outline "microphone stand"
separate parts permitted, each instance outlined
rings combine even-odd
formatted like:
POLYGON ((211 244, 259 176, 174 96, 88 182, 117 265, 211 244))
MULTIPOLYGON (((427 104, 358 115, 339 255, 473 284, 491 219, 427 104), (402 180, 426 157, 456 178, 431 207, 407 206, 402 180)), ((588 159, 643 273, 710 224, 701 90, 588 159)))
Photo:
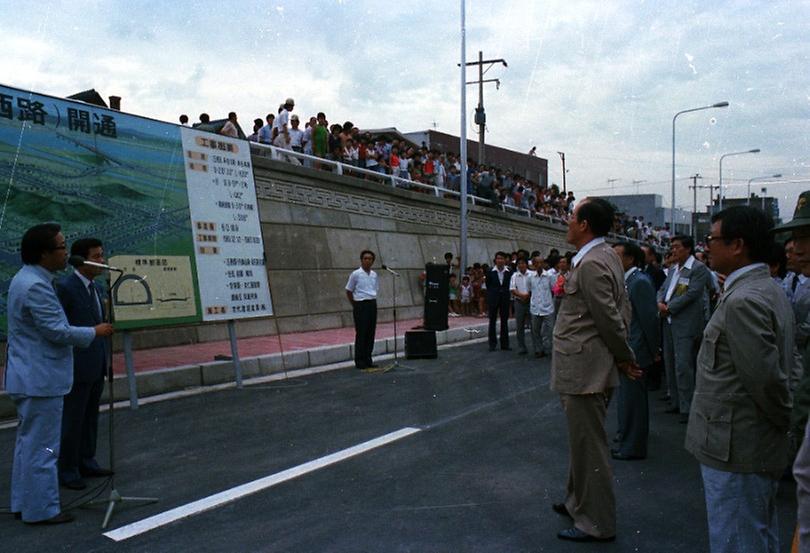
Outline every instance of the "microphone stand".
MULTIPOLYGON (((138 502, 149 504, 157 502, 159 498, 149 497, 141 497, 123 496, 118 492, 115 482, 114 411, 115 396, 114 391, 114 377, 112 347, 112 340, 109 338, 110 346, 107 361, 107 377, 109 382, 108 395, 109 412, 108 416, 109 466, 113 474, 109 477, 110 493, 107 499, 98 499, 89 502, 85 505, 107 504, 106 513, 102 525, 102 529, 106 529, 116 505, 125 502, 138 502)), ((119 279, 123 276, 123 271, 114 267, 105 266, 106 270, 120 273, 115 281, 110 284, 109 273, 107 279, 108 284, 106 293, 107 299, 107 322, 113 325, 114 321, 113 297, 112 292, 119 279)))
POLYGON ((394 333, 394 358, 393 363, 382 368, 381 372, 388 372, 397 369, 403 369, 416 370, 411 367, 399 363, 398 356, 398 349, 397 342, 398 338, 397 329, 397 286, 396 284, 397 280, 401 275, 384 264, 382 268, 390 273, 393 278, 393 311, 394 333))

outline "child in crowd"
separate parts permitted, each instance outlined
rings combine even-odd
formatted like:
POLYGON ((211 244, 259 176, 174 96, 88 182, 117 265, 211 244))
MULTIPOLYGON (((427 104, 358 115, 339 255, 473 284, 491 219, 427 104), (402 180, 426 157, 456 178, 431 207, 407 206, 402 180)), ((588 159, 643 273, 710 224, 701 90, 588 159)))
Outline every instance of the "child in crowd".
POLYGON ((449 316, 458 318, 460 309, 459 299, 459 294, 457 278, 455 274, 450 274, 449 279, 449 316))
POLYGON ((461 313, 464 316, 469 316, 472 312, 472 303, 473 289, 468 275, 463 275, 460 293, 461 313))

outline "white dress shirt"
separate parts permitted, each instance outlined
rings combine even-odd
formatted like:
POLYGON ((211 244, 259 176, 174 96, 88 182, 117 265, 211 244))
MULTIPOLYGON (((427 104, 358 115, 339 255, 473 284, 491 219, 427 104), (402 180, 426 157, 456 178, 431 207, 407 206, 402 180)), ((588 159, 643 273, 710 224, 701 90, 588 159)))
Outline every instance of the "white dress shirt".
POLYGON ((586 254, 597 245, 605 243, 605 237, 597 237, 590 241, 582 247, 572 259, 572 268, 575 268, 586 254))
POLYGON ((690 255, 689 257, 683 265, 684 266, 677 265, 671 268, 670 267, 670 271, 675 271, 675 273, 670 281, 665 298, 665 303, 669 302, 674 292, 680 278, 680 274, 683 267, 687 268, 691 270, 695 261, 694 256, 690 255))
POLYGON ((371 270, 367 273, 361 267, 351 273, 345 288, 347 291, 352 292, 353 298, 356 301, 372 300, 376 299, 379 287, 378 276, 376 272, 371 270))

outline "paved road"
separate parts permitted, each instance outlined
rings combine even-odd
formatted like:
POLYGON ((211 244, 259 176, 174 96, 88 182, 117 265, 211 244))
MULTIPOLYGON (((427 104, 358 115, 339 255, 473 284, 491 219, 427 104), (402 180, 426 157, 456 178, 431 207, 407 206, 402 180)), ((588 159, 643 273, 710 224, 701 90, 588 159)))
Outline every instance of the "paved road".
MULTIPOLYGON (((137 411, 119 411, 115 418, 119 453, 117 487, 124 495, 153 495, 162 498, 156 505, 118 507, 110 531, 228 489, 286 470, 409 427, 409 435, 338 462, 311 471, 226 504, 117 542, 101 534, 102 508, 76 509, 76 523, 50 528, 26 526, 6 515, 0 517, 2 551, 119 551, 423 553, 595 551, 636 552, 702 552, 707 550, 705 511, 698 467, 682 447, 684 429, 651 394, 653 410, 650 456, 646 461, 614 464, 618 506, 618 540, 612 544, 569 544, 554 537, 567 524, 548 507, 562 497, 566 474, 567 444, 565 425, 557 397, 548 390, 548 364, 507 352, 488 353, 485 343, 441 350, 439 360, 407 361, 413 369, 366 375, 349 369, 308 376, 295 387, 253 386, 146 405, 137 411)), ((13 430, 2 430, 0 440, 0 505, 7 505, 13 430)), ((795 519, 794 485, 782 483, 779 499, 784 551, 795 519)), ((63 503, 79 498, 77 492, 64 492, 63 503)))

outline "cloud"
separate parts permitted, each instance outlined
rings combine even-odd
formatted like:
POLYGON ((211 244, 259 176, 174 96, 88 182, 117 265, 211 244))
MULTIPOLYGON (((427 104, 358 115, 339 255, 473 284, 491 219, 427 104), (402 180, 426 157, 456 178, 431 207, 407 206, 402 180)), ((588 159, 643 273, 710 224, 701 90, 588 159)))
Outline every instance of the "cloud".
MULTIPOLYGON (((566 151, 570 185, 581 193, 602 186, 607 178, 622 178, 615 191, 635 179, 667 183, 671 169, 671 123, 675 111, 728 99, 730 108, 689 114, 677 120, 677 173, 684 176, 699 172, 707 179, 717 178, 717 158, 724 152, 760 146, 764 154, 735 159, 733 171, 741 178, 775 170, 809 176, 807 153, 810 140, 810 80, 806 37, 810 32, 810 6, 806 3, 714 3, 668 0, 650 2, 467 0, 467 59, 473 60, 481 49, 486 57, 507 59, 510 67, 494 66, 485 77, 501 79, 500 90, 487 83, 484 93, 488 120, 487 142, 524 152, 536 144, 540 155, 550 158, 551 180, 561 180, 555 151, 566 151)), ((6 55, 0 61, 0 73, 14 85, 63 96, 89 87, 124 97, 124 109, 175 122, 178 113, 223 115, 234 109, 244 121, 266 114, 287 96, 294 96, 301 116, 325 110, 331 121, 351 120, 362 127, 396 126, 407 131, 429 128, 435 119, 440 130, 459 134, 459 88, 460 28, 458 2, 380 3, 376 1, 312 0, 308 2, 245 0, 238 8, 214 0, 117 4, 44 2, 38 7, 44 15, 35 27, 22 18, 6 21, 0 43, 6 55)), ((467 88, 468 117, 477 103, 477 86, 467 88)), ((669 198, 668 184, 646 187, 669 198)), ((785 186, 794 196, 803 184, 785 186)), ((471 66, 466 77, 474 81, 478 75, 471 66)))

